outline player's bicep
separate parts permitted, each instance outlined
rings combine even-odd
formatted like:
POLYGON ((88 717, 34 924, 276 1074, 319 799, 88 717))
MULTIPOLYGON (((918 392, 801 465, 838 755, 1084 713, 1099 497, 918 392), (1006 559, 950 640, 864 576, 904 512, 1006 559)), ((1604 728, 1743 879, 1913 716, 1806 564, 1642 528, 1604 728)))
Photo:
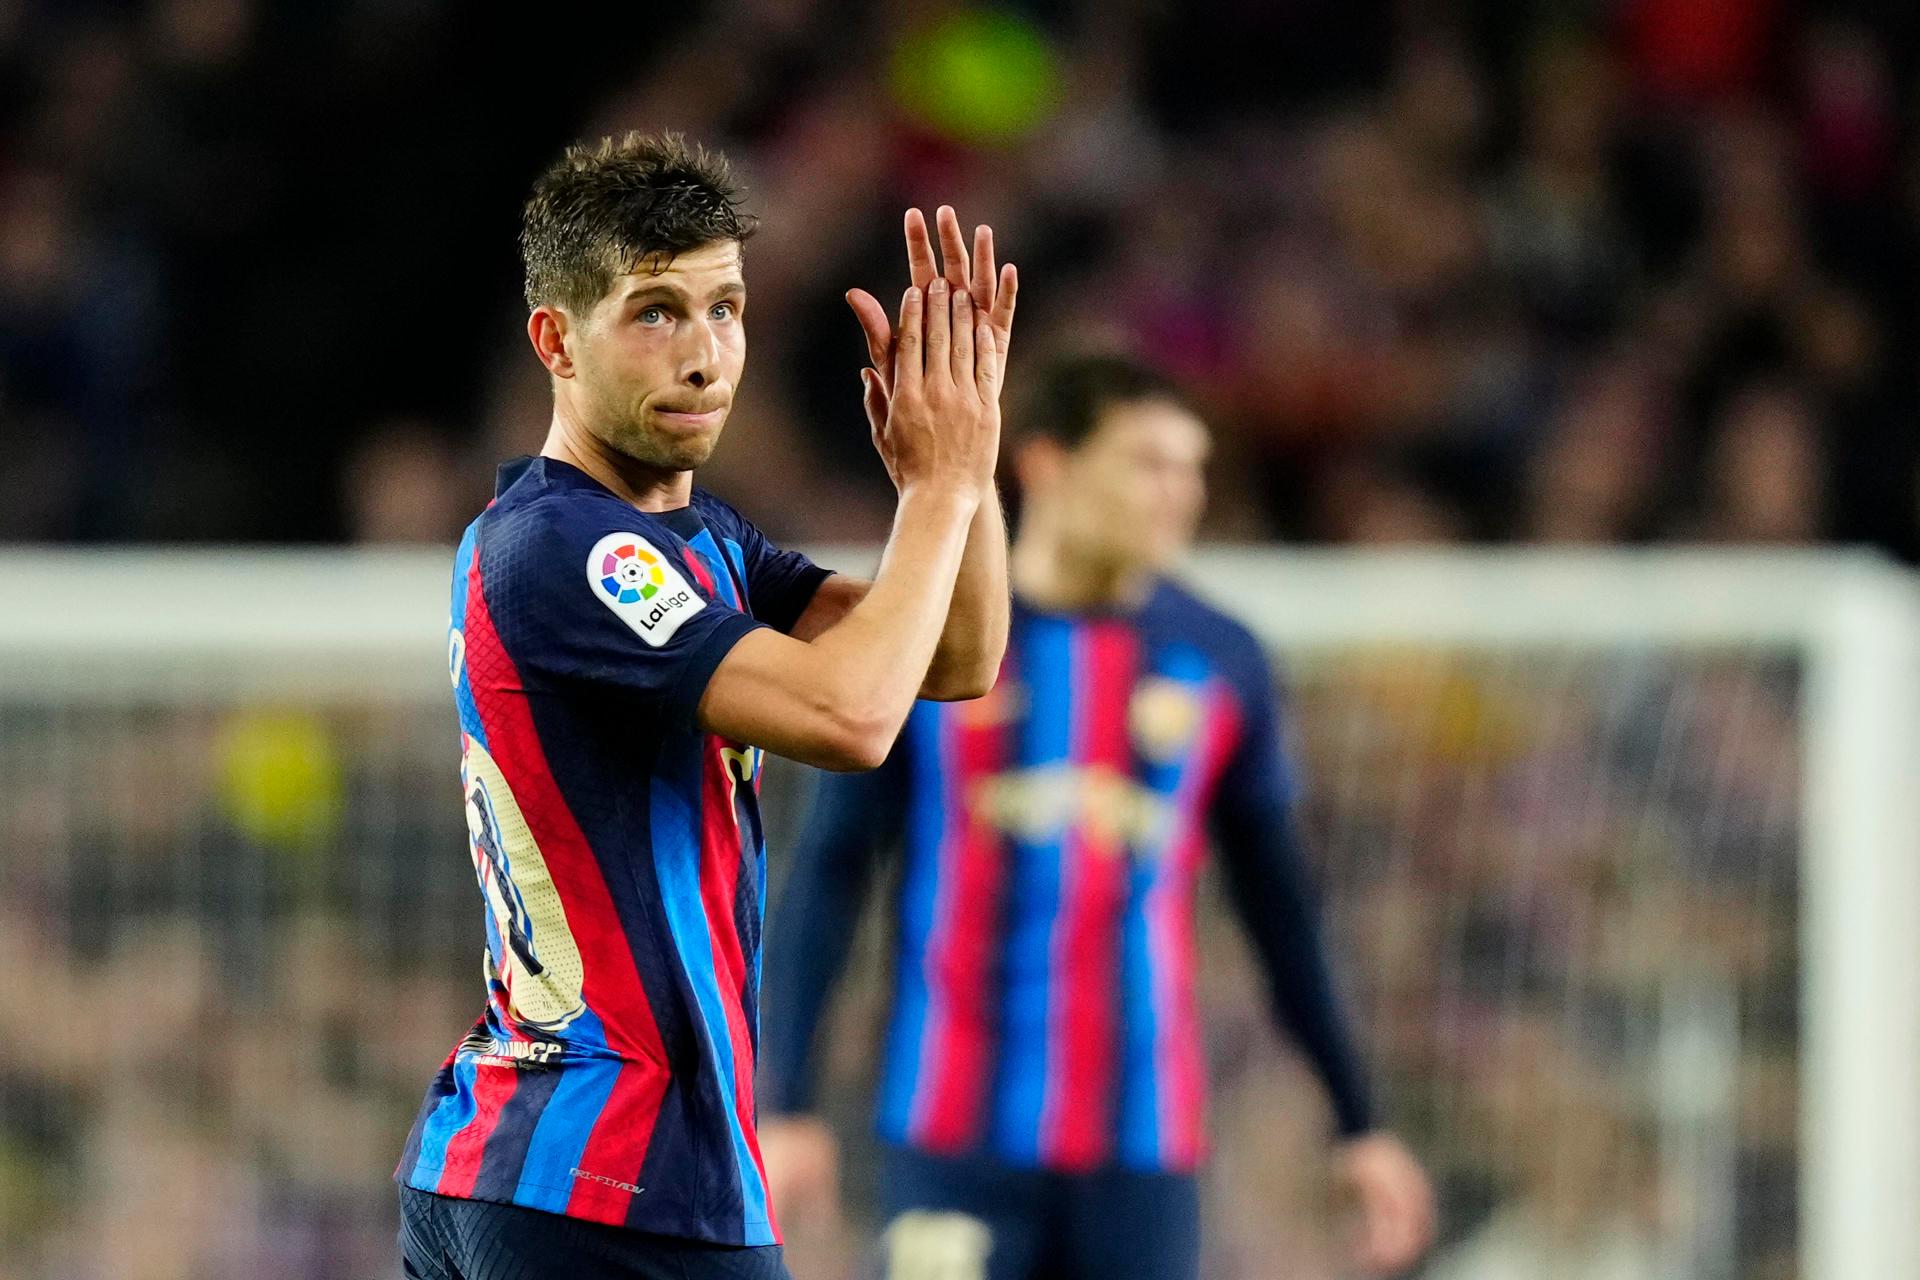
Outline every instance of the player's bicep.
POLYGON ((765 627, 741 637, 714 669, 696 708, 697 721, 705 731, 763 748, 803 763, 840 771, 875 767, 885 756, 884 745, 875 741, 875 727, 857 716, 830 666, 808 643, 765 627))
POLYGON ((804 641, 815 639, 845 618, 865 597, 873 585, 871 581, 836 573, 822 582, 789 632, 793 639, 804 641))

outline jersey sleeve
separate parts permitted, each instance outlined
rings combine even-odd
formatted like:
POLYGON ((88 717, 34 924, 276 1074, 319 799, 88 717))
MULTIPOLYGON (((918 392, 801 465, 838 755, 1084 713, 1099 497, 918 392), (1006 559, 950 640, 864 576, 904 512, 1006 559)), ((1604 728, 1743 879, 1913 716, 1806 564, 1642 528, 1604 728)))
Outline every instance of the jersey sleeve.
POLYGON ((721 602, 689 567, 672 536, 611 502, 604 511, 527 511, 482 548, 482 590, 504 646, 527 685, 588 686, 689 724, 714 669, 738 641, 761 623, 721 602))
POLYGON ((1283 745, 1279 696, 1273 675, 1256 642, 1248 637, 1234 682, 1243 702, 1241 739, 1217 789, 1211 817, 1230 903, 1246 930, 1267 980, 1275 1019, 1315 1069, 1327 1091, 1339 1132, 1348 1138, 1369 1130, 1374 1122, 1371 1098, 1361 1059, 1348 1028, 1324 940, 1317 892, 1310 875, 1295 816, 1295 777, 1283 745))
POLYGON ((1222 780, 1221 791, 1234 793, 1246 806, 1270 812, 1289 810, 1295 800, 1296 780, 1282 734, 1278 686, 1274 671, 1256 642, 1249 636, 1232 652, 1229 676, 1242 710, 1242 732, 1222 780))
POLYGON ((784 633, 790 632, 830 571, 818 566, 802 553, 779 548, 741 514, 718 501, 730 527, 728 535, 737 542, 748 589, 749 606, 755 618, 784 633))

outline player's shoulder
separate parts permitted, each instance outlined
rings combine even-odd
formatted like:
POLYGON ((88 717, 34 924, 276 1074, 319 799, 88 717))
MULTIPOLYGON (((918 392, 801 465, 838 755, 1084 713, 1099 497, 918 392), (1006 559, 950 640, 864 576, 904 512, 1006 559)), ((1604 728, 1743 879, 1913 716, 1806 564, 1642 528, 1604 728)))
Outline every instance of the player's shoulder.
POLYGON ((738 541, 758 532, 757 527, 732 504, 703 488, 697 486, 692 489, 691 502, 705 525, 719 536, 730 537, 738 541))
POLYGON ((579 573, 585 564, 630 547, 623 555, 675 559, 676 543, 667 525, 609 493, 570 487, 533 487, 517 493, 514 486, 487 510, 480 525, 483 569, 490 578, 579 573))
POLYGON ((1221 657, 1237 661, 1253 660, 1264 662, 1264 647, 1242 621, 1173 578, 1162 578, 1156 587, 1148 607, 1194 644, 1221 657))
POLYGON ((1183 642, 1201 650, 1213 667, 1247 700, 1262 698, 1272 689, 1278 671, 1265 646, 1241 620, 1173 579, 1161 579, 1149 606, 1158 616, 1161 625, 1183 642))

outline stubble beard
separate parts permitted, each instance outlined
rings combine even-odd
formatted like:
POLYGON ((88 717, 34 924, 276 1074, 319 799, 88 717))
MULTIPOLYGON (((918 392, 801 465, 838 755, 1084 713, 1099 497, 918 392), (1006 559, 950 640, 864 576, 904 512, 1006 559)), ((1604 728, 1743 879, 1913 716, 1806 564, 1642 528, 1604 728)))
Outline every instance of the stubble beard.
POLYGON ((623 456, 648 468, 663 471, 691 471, 704 464, 714 451, 721 431, 699 436, 675 435, 652 423, 650 411, 642 405, 607 404, 604 429, 595 432, 606 445, 623 456))
POLYGON ((710 457, 717 443, 718 435, 683 438, 674 438, 652 428, 644 421, 623 423, 607 443, 623 455, 647 467, 665 471, 691 471, 704 464, 710 457))

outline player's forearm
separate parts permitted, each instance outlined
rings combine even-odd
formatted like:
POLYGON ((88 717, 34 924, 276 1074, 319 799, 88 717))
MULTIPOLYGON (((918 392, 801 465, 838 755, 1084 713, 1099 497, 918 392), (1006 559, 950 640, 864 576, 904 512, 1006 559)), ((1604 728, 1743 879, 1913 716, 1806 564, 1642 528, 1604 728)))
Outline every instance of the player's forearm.
POLYGON ((968 531, 981 495, 972 483, 910 485, 903 495, 880 573, 842 617, 806 640, 765 628, 749 630, 730 647, 701 692, 696 719, 704 730, 836 772, 871 769, 885 760, 918 694, 945 622, 968 531))
POLYGON ((1291 813, 1284 806, 1226 803, 1215 817, 1230 900, 1248 932, 1266 975, 1279 1030, 1290 1036, 1323 1081, 1342 1136, 1364 1132, 1372 1127, 1372 1108, 1364 1070, 1335 986, 1315 894, 1310 884, 1291 813))
POLYGON ((1291 1038, 1322 1080, 1340 1136, 1349 1138, 1370 1131, 1374 1125, 1372 1102, 1363 1064, 1335 991, 1329 962, 1317 926, 1288 944, 1270 938, 1257 947, 1266 968, 1277 1024, 1291 1038))
POLYGON ((920 694, 932 700, 953 701, 982 697, 995 682, 1007 641, 1010 607, 1006 526, 997 490, 990 488, 983 496, 971 524, 944 626, 920 694))
POLYGON ((845 618, 810 643, 827 691, 856 736, 871 747, 876 738, 881 759, 913 706, 944 628, 980 495, 955 485, 910 487, 901 497, 894 527, 872 587, 845 618))

